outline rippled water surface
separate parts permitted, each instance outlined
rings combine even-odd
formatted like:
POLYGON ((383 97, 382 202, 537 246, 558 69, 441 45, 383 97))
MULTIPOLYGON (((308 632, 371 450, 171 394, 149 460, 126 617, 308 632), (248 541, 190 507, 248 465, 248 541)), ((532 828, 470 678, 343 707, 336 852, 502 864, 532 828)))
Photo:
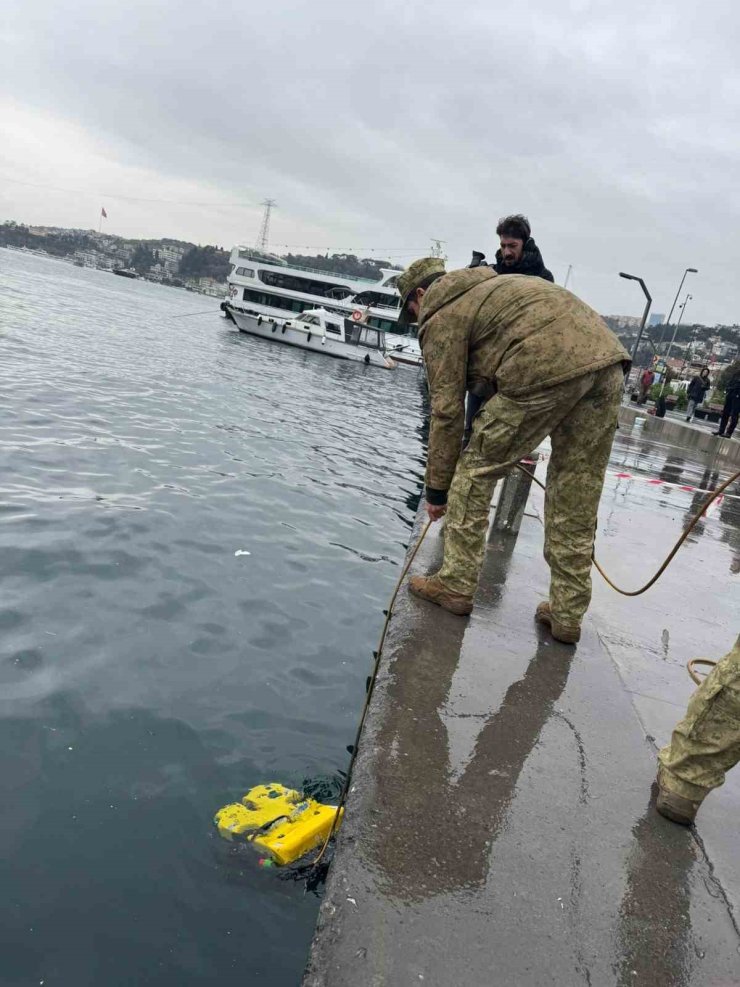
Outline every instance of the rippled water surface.
POLYGON ((218 315, 216 300, 0 249, 0 831, 2 985, 200 984, 226 974, 245 984, 298 984, 319 904, 303 885, 258 869, 253 854, 232 855, 211 829, 213 811, 261 781, 332 780, 345 765, 384 608, 396 578, 420 486, 422 394, 416 372, 402 368, 393 373, 334 360, 239 335, 218 315))

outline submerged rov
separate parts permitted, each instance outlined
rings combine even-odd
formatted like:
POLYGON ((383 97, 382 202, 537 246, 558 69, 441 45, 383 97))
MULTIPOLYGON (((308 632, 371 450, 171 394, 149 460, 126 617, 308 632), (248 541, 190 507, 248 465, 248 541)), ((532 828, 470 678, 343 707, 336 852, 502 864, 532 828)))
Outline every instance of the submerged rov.
POLYGON ((336 806, 322 804, 278 783, 254 786, 239 802, 226 805, 215 814, 214 821, 221 836, 228 840, 253 843, 278 865, 291 864, 326 841, 333 829, 338 830, 344 811, 336 806))

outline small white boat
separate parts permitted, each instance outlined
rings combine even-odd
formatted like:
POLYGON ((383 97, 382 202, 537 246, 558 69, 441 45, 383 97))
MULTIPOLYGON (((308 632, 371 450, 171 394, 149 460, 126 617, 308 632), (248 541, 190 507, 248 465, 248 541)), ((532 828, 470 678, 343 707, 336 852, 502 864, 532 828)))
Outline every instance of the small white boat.
POLYGON ((286 320, 229 307, 224 310, 241 332, 330 356, 393 370, 397 365, 385 351, 384 338, 385 334, 380 330, 329 312, 321 308, 307 311, 293 319, 286 320))

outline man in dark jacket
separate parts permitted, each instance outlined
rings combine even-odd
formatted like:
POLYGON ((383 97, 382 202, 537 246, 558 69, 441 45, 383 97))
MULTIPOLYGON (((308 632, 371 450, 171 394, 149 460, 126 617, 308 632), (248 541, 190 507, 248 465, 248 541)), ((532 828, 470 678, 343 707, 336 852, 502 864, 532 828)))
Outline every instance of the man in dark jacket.
POLYGON ((693 418, 694 413, 697 406, 703 403, 706 392, 710 388, 711 384, 708 367, 703 367, 699 375, 695 375, 691 380, 688 386, 687 391, 688 402, 687 409, 686 421, 690 422, 693 418))
POLYGON ((731 438, 738 422, 740 415, 740 376, 737 376, 731 380, 726 389, 726 396, 720 423, 719 430, 713 434, 722 437, 731 438))
MULTIPOLYGON (((539 277, 550 282, 554 282, 553 274, 545 267, 540 251, 531 235, 531 229, 528 219, 524 215, 516 214, 499 219, 496 231, 500 241, 500 247, 496 254, 496 264, 490 265, 498 274, 519 274, 527 276, 539 277)), ((471 391, 467 398, 466 417, 463 444, 467 445, 471 432, 473 419, 485 402, 491 397, 491 393, 478 393, 471 391)), ((474 250, 470 268, 484 266, 485 254, 474 250)))
MULTIPOLYGON (((496 231, 500 244, 499 249, 496 253, 496 262, 491 266, 498 274, 518 274, 539 277, 554 283, 553 274, 546 268, 540 251, 531 235, 530 223, 525 215, 517 214, 500 219, 496 231)), ((475 250, 470 267, 482 266, 486 256, 475 250)))

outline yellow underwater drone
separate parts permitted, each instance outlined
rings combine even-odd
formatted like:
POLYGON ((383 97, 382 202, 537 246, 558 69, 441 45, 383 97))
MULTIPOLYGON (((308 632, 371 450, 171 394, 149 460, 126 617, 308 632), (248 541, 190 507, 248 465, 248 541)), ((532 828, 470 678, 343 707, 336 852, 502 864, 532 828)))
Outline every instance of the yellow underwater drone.
POLYGON ((214 821, 221 836, 230 841, 253 843, 266 854, 264 864, 288 865, 296 861, 315 848, 326 843, 329 836, 339 827, 344 809, 320 803, 278 783, 270 783, 253 787, 239 802, 226 805, 215 814, 214 821))

